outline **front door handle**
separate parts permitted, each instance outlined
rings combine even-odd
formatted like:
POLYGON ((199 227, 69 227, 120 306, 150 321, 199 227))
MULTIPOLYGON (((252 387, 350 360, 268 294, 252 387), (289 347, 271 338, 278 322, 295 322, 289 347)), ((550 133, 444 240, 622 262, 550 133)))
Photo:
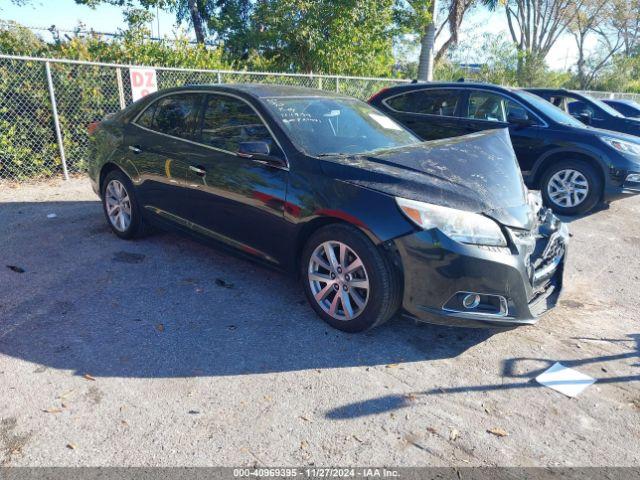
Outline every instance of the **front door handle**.
POLYGON ((142 152, 142 148, 140 146, 136 145, 129 145, 129 150, 131 150, 134 154, 138 154, 142 152))
POLYGON ((192 171, 197 175, 200 176, 205 176, 207 172, 206 171, 202 166, 198 166, 190 165, 189 168, 192 171))

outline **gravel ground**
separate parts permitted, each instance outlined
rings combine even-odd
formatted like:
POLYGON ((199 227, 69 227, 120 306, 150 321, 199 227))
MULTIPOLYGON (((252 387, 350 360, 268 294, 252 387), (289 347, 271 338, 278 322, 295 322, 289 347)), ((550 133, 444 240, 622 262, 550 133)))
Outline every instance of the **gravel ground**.
POLYGON ((0 465, 24 466, 327 465, 547 466, 640 465, 640 249, 640 197, 613 203, 610 209, 571 222, 572 242, 562 304, 535 325, 504 332, 436 327, 399 318, 367 334, 347 335, 328 328, 310 310, 297 283, 286 276, 172 234, 158 234, 136 242, 121 241, 109 232, 98 201, 85 179, 19 186, 0 185, 0 450, 0 465), (532 378, 558 360, 598 379, 577 398, 571 399, 536 383, 532 378), (498 427, 509 435, 500 437, 487 431, 498 427), (14 272, 5 265, 21 267, 25 273, 14 272))

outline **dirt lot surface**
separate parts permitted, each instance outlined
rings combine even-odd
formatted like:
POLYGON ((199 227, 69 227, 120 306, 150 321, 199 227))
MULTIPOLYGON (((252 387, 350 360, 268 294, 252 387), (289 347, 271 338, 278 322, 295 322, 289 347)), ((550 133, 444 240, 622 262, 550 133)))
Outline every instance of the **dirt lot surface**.
POLYGON ((122 241, 109 232, 98 201, 85 179, 12 187, 0 184, 0 465, 273 465, 440 465, 546 465, 640 465, 640 197, 613 203, 610 209, 571 222, 572 240, 564 295, 560 306, 534 326, 504 332, 436 327, 399 318, 372 332, 349 336, 326 327, 307 306, 301 289, 293 279, 173 234, 158 234, 137 242, 122 241), (535 382, 534 377, 558 360, 598 379, 578 397, 572 400, 535 382), (490 429, 502 429, 506 436, 489 433, 490 429))

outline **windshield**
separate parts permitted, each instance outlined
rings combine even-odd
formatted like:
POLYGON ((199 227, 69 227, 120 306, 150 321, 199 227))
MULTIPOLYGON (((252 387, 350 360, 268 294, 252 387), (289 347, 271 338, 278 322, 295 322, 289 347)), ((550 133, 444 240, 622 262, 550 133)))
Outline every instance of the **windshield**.
POLYGON ((395 148, 420 143, 419 139, 390 118, 367 104, 358 100, 345 98, 299 97, 272 97, 265 100, 267 106, 282 124, 293 142, 306 153, 315 156, 338 154, 360 154, 382 149, 395 148))
POLYGON ((612 107, 601 100, 594 98, 589 95, 583 94, 581 95, 586 98, 595 104, 603 110, 610 115, 618 117, 625 117, 623 115, 612 107))
POLYGON ((584 128, 586 126, 561 109, 555 106, 548 101, 532 93, 522 90, 518 90, 513 92, 539 110, 553 121, 565 125, 584 128))

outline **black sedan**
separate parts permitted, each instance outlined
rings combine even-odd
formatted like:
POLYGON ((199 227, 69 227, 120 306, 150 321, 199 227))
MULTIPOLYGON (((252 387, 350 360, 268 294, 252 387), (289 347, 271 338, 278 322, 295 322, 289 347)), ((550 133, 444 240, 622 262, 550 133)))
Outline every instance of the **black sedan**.
POLYGON ((399 311, 422 320, 454 324, 510 326, 535 322, 538 316, 555 304, 561 289, 567 230, 524 185, 506 132, 489 131, 464 137, 424 143, 392 119, 363 102, 325 92, 298 88, 262 85, 184 87, 155 93, 91 128, 95 152, 88 167, 94 190, 100 195, 108 223, 115 234, 126 239, 142 235, 149 224, 181 231, 300 275, 308 300, 320 317, 338 329, 355 332, 379 325, 399 311))

